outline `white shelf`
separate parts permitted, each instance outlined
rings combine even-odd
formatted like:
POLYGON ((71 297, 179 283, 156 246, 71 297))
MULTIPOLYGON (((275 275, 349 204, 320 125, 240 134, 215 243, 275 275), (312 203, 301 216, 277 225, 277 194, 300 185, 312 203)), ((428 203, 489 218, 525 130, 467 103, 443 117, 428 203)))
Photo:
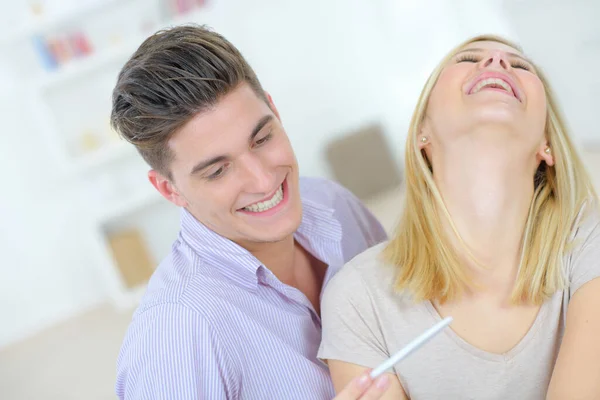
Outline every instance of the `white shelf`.
POLYGON ((60 67, 55 71, 45 73, 38 82, 38 88, 41 90, 48 90, 68 83, 82 77, 111 63, 116 61, 120 58, 124 59, 135 51, 136 43, 139 45, 142 42, 128 42, 113 47, 104 51, 93 54, 84 58, 72 61, 60 67))
MULTIPOLYGON (((96 220, 99 225, 102 225, 116 219, 121 218, 134 211, 139 210, 147 206, 158 203, 162 201, 167 202, 155 189, 150 190, 145 190, 132 196, 128 196, 125 201, 120 201, 123 199, 120 199, 115 203, 104 208, 96 215, 96 220)), ((146 185, 150 188, 150 185, 146 185)))
POLYGON ((73 163, 73 167, 74 173, 79 174, 91 171, 96 168, 100 168, 118 160, 122 159, 128 156, 134 155, 135 151, 134 146, 122 140, 121 140, 102 147, 97 150, 85 155, 79 156, 73 163))
MULTIPOLYGON (((61 167, 57 182, 67 187, 79 186, 85 190, 73 190, 81 198, 85 213, 80 217, 93 228, 89 240, 89 258, 99 266, 108 293, 118 306, 129 308, 137 303, 146 289, 145 285, 127 288, 108 246, 105 233, 122 225, 132 224, 142 229, 159 259, 171 245, 166 240, 177 233, 171 223, 178 224, 176 206, 168 202, 149 184, 143 181, 144 171, 134 146, 123 140, 107 141, 103 147, 80 155, 69 152, 71 143, 77 143, 77 133, 91 130, 93 134, 104 134, 105 117, 110 113, 110 90, 116 81, 116 73, 147 37, 158 30, 186 23, 211 23, 215 15, 211 4, 171 18, 165 16, 165 9, 152 11, 149 7, 160 7, 161 0, 86 0, 80 2, 77 8, 60 13, 46 14, 46 18, 31 18, 15 29, 14 25, 0 34, 0 45, 31 46, 28 42, 37 35, 49 35, 80 26, 92 44, 93 51, 86 56, 71 59, 44 73, 40 73, 32 67, 26 84, 35 107, 33 114, 41 132, 48 137, 48 148, 56 152, 57 163, 61 167), (121 29, 101 28, 113 24, 121 29)), ((33 57, 36 51, 28 53, 33 57)))
POLYGON ((21 40, 34 35, 43 33, 69 22, 78 20, 112 6, 123 4, 130 0, 97 0, 92 2, 88 2, 76 9, 62 12, 56 15, 50 16, 43 16, 37 17, 33 15, 14 29, 7 30, 7 32, 3 32, 2 39, 0 39, 0 43, 4 44, 16 40, 21 40))
POLYGON ((111 299, 114 306, 118 309, 125 310, 134 307, 138 304, 146 290, 148 284, 142 284, 132 288, 127 288, 122 276, 121 276, 103 231, 97 227, 92 234, 93 240, 91 247, 92 255, 97 261, 101 267, 100 272, 107 285, 107 292, 111 299))
MULTIPOLYGON (((38 82, 38 86, 40 90, 46 90, 66 84, 71 81, 82 77, 122 58, 123 62, 131 55, 152 32, 148 32, 143 34, 137 35, 134 38, 105 50, 101 50, 86 57, 74 60, 62 66, 59 66, 57 70, 45 73, 38 82)), ((209 7, 204 7, 189 12, 163 22, 154 31, 160 29, 197 21, 208 15, 209 7)))

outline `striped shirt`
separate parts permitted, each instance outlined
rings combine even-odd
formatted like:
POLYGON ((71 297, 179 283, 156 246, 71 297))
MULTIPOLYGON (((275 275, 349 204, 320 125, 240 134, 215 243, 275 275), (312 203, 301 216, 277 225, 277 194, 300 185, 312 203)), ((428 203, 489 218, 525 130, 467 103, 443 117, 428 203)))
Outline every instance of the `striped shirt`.
MULTIPOLYGON (((169 256, 160 264, 149 283, 147 292, 135 313, 127 332, 118 358, 116 392, 120 399, 331 399, 335 395, 327 367, 316 357, 321 338, 321 322, 308 299, 296 288, 283 284, 248 251, 205 227, 186 211, 182 209, 181 230, 169 256)), ((323 179, 301 178, 300 188, 303 210, 302 222, 294 236, 297 242, 313 255, 328 265, 324 285, 349 259, 387 238, 380 223, 349 191, 337 184, 323 179)))

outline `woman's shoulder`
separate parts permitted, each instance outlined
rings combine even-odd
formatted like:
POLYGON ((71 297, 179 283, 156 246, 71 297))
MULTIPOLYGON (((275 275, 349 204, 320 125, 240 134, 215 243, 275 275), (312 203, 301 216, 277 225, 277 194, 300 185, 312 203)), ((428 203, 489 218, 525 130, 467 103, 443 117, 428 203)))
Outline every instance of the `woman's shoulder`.
POLYGON ((585 243, 595 236, 599 236, 597 234, 600 227, 600 201, 596 199, 588 199, 582 206, 579 211, 574 223, 572 233, 572 238, 576 248, 580 248, 585 243))
POLYGON ((373 246, 358 254, 345 264, 342 270, 353 270, 359 275, 363 276, 384 275, 394 275, 394 267, 389 262, 385 260, 384 251, 389 243, 389 240, 387 240, 374 246, 373 246))
POLYGON ((585 203, 580 211, 573 228, 572 239, 570 244, 570 248, 566 255, 566 272, 568 279, 570 292, 572 296, 577 289, 587 282, 597 277, 600 277, 600 207, 597 199, 593 199, 585 203))
POLYGON ((385 260, 383 256, 383 252, 389 241, 384 241, 360 253, 349 261, 332 277, 327 285, 328 291, 339 292, 339 291, 360 293, 374 290, 378 292, 385 288, 392 288, 395 280, 396 268, 385 260))

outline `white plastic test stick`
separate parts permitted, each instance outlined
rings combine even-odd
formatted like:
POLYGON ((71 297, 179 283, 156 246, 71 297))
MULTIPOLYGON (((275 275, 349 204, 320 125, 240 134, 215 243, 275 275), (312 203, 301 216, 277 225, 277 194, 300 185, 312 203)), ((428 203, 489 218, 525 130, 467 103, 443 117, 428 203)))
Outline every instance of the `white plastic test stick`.
POLYGON ((447 317, 435 325, 430 328, 392 356, 377 367, 373 369, 370 375, 372 379, 375 379, 419 348, 449 325, 453 321, 453 317, 447 317))

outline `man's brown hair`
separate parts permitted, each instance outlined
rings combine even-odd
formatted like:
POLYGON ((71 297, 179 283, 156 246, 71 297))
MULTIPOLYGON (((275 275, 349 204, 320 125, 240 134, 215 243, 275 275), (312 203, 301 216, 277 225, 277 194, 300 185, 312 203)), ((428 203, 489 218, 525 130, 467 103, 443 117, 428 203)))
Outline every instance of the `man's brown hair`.
POLYGON ((224 96, 244 82, 249 84, 258 96, 266 101, 266 96, 254 72, 237 48, 219 34, 203 26, 187 25, 159 31, 145 40, 120 71, 112 97, 111 126, 125 139, 134 145, 147 163, 164 176, 172 178, 169 166, 174 156, 166 144, 170 137, 196 114, 211 108, 224 96))

